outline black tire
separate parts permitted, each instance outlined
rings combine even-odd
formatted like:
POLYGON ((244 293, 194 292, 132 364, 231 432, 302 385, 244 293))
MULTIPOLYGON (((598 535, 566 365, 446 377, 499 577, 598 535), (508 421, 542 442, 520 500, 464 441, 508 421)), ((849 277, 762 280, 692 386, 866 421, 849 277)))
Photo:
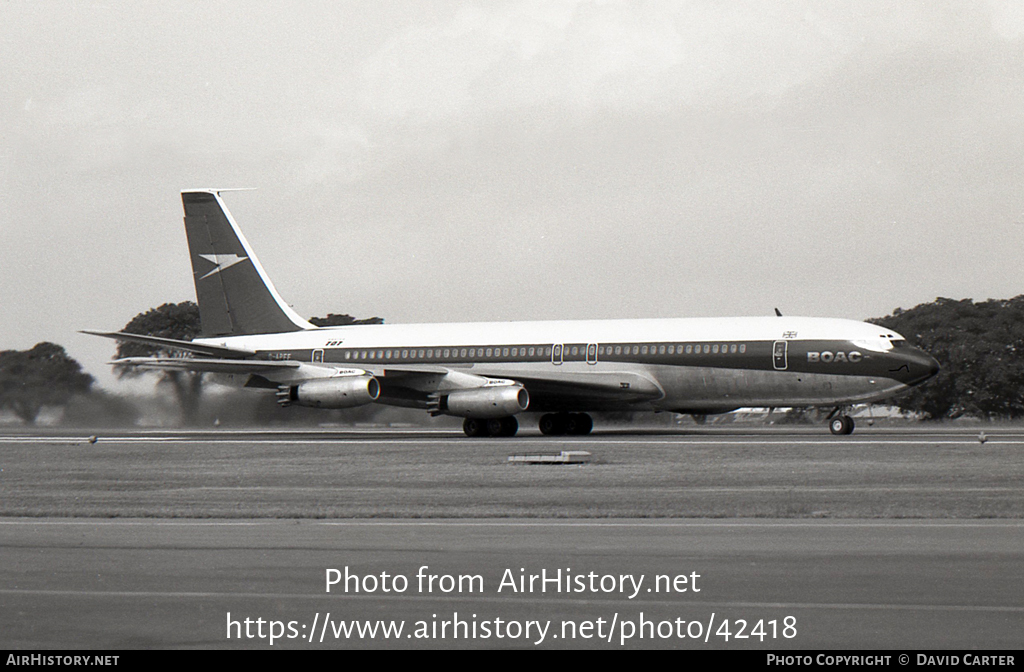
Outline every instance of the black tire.
POLYGON ((568 435, 575 435, 579 434, 580 424, 579 415, 574 413, 568 414, 561 414, 563 418, 564 433, 568 435))
POLYGON ((514 437, 518 430, 519 425, 518 420, 514 417, 510 416, 503 419, 503 430, 501 436, 508 437, 514 437))
POLYGON ((560 435, 565 433, 565 424, 561 414, 553 414, 549 413, 542 416, 539 421, 538 426, 542 434, 550 436, 560 435))
POLYGON ((491 419, 486 422, 487 434, 493 437, 512 437, 517 433, 518 427, 518 422, 515 417, 510 416, 508 417, 491 419))
POLYGON ((835 435, 849 435, 853 433, 855 424, 851 417, 844 415, 839 415, 831 419, 829 424, 831 433, 835 435))
POLYGON ((845 416, 835 416, 830 421, 829 426, 830 430, 833 435, 843 435, 846 429, 845 416))
POLYGON ((473 437, 473 438, 485 436, 487 435, 487 423, 481 420, 473 418, 467 418, 464 420, 463 427, 464 433, 469 437, 473 437))
POLYGON ((566 422, 565 420, 566 433, 570 435, 585 435, 591 433, 593 426, 593 420, 588 414, 582 413, 565 414, 566 422))
POLYGON ((577 414, 576 433, 578 435, 589 435, 593 429, 593 419, 589 414, 582 413, 577 414))

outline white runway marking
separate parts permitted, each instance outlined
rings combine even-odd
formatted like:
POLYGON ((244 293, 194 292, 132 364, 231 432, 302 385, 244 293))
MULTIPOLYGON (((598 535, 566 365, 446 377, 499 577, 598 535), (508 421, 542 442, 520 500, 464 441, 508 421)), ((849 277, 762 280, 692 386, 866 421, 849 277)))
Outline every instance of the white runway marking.
POLYGON ((710 521, 676 520, 651 521, 647 520, 594 520, 590 521, 505 519, 501 520, 368 520, 362 519, 340 520, 278 519, 260 520, 187 520, 145 519, 133 520, 100 518, 94 519, 59 520, 42 518, 38 519, 0 519, 0 526, 146 526, 250 527, 255 526, 296 526, 407 527, 562 527, 695 528, 739 528, 743 527, 764 528, 794 527, 939 528, 997 528, 1024 529, 1024 520, 1016 519, 956 521, 937 521, 893 520, 863 521, 836 519, 806 520, 710 521))

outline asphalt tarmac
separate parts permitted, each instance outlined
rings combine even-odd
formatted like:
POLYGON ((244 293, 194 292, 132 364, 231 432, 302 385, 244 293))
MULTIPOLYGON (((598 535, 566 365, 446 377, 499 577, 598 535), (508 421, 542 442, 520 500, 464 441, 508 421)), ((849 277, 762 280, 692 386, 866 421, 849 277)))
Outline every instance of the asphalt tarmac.
POLYGON ((1019 649, 1024 631, 1024 519, 1005 512, 1020 510, 1023 432, 1016 430, 874 429, 834 438, 821 427, 787 431, 740 428, 690 428, 682 432, 653 431, 638 435, 609 432, 576 438, 465 439, 456 432, 405 430, 327 431, 103 432, 92 442, 81 432, 10 432, 0 437, 0 500, 23 507, 91 512, 92 517, 0 517, 0 649, 246 648, 471 648, 885 649, 895 652, 928 649, 1019 649), (602 503, 613 496, 618 511, 632 499, 727 502, 777 497, 810 498, 791 518, 601 518, 602 503), (387 513, 387 498, 402 498, 402 511, 417 511, 418 502, 452 511, 490 501, 497 511, 573 502, 580 515, 563 518, 513 517, 441 518, 374 518, 387 513), (887 498, 887 491, 905 507, 971 512, 958 518, 843 518, 844 505, 887 498), (605 461, 580 469, 506 466, 506 454, 592 450, 605 461), (356 518, 310 518, 309 502, 325 502, 330 493, 345 500, 367 498, 356 518), (271 496, 304 513, 300 518, 248 518, 271 496), (131 518, 127 505, 157 517, 131 518), (826 504, 831 518, 814 518, 826 504))
POLYGON ((745 520, 421 520, 377 521, 7 519, 0 521, 0 645, 8 649, 253 648, 493 648, 890 649, 1019 649, 1024 606, 1024 521, 745 520), (360 635, 355 620, 378 630, 360 635))
POLYGON ((851 436, 832 437, 824 427, 785 429, 691 427, 672 432, 618 433, 605 430, 587 437, 545 437, 534 434, 510 439, 469 439, 457 431, 390 430, 258 431, 102 431, 92 435, 70 432, 12 432, 0 435, 0 516, 208 518, 457 518, 470 517, 591 518, 1024 518, 1024 432, 1014 428, 988 429, 983 440, 978 429, 917 428, 910 430, 866 428, 851 436), (592 458, 588 466, 528 466, 508 462, 517 455, 557 455, 562 451, 587 451, 592 458))

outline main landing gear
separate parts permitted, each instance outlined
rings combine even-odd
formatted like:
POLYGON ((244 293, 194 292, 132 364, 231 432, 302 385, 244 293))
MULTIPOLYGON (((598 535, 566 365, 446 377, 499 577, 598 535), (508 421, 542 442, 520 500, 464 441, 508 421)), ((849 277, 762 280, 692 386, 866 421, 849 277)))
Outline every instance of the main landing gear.
POLYGON ((550 413, 542 416, 539 421, 539 428, 542 434, 547 435, 587 435, 593 430, 593 421, 590 415, 583 413, 550 413))
POLYGON ((514 416, 508 416, 510 417, 486 419, 466 418, 463 424, 463 429, 465 434, 470 437, 511 437, 516 435, 518 428, 518 421, 514 416))
POLYGON ((849 435, 853 433, 855 426, 854 420, 850 416, 843 414, 838 408, 830 418, 829 425, 831 433, 835 435, 849 435))
MULTIPOLYGON (((539 421, 539 428, 542 434, 551 436, 556 435, 587 435, 593 430, 593 421, 590 415, 583 413, 549 413, 542 416, 539 421)), ((514 437, 518 431, 519 423, 515 417, 510 417, 488 419, 466 418, 463 424, 463 431, 469 437, 477 438, 484 437, 514 437)))

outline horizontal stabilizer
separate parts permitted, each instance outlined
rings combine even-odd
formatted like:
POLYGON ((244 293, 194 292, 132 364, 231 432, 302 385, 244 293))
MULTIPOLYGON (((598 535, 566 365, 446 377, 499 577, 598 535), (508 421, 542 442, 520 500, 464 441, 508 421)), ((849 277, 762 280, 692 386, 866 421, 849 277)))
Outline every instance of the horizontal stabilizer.
POLYGON ((254 356, 255 352, 238 348, 232 348, 196 343, 189 341, 120 332, 103 332, 87 330, 82 330, 80 333, 110 338, 115 340, 176 349, 209 356, 236 359, 254 356))

